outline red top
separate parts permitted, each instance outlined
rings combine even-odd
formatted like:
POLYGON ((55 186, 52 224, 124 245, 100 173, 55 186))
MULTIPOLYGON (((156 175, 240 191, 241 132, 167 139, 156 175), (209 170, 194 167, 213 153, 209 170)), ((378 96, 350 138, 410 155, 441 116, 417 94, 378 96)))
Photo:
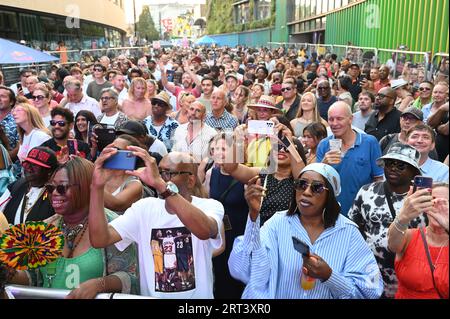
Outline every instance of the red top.
MULTIPOLYGON (((395 269, 398 280, 398 289, 395 298, 398 299, 440 299, 433 285, 432 276, 425 249, 420 233, 419 229, 414 229, 411 240, 401 260, 395 259, 395 269)), ((449 298, 449 250, 448 244, 444 247, 437 247, 429 246, 431 259, 435 266, 434 275, 436 285, 441 295, 445 298, 449 298)))

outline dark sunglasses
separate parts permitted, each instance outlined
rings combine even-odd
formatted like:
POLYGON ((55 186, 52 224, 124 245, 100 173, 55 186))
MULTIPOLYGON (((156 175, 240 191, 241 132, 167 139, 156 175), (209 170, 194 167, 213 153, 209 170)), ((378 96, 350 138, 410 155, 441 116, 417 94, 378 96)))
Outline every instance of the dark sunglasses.
POLYGON ((397 167, 395 168, 399 171, 404 171, 407 167, 408 164, 404 162, 400 161, 392 160, 385 160, 385 166, 389 168, 389 169, 393 169, 393 167, 397 167))
POLYGON ((291 87, 284 87, 286 88, 281 88, 281 92, 291 91, 293 88, 291 87))
POLYGON ((324 191, 329 189, 321 182, 317 181, 312 181, 310 184, 307 180, 301 179, 299 179, 294 181, 294 188, 299 191, 305 191, 310 187, 311 187, 311 191, 315 194, 320 194, 324 192, 324 191))
POLYGON ((387 95, 380 93, 379 93, 375 96, 378 98, 382 99, 387 98, 392 99, 394 98, 387 95))
POLYGON ((159 172, 162 178, 165 179, 169 180, 173 178, 173 176, 182 175, 180 174, 185 174, 194 175, 190 172, 186 171, 176 171, 160 170, 159 172))
POLYGON ((52 194, 55 189, 61 195, 65 195, 67 191, 71 186, 75 186, 79 184, 61 184, 57 185, 49 184, 45 184, 45 189, 46 189, 48 193, 52 194))
POLYGON ((160 108, 166 107, 166 104, 164 102, 160 101, 152 101, 151 103, 152 105, 162 107, 160 108))
POLYGON ((40 95, 34 96, 33 94, 32 99, 33 100, 40 100, 38 101, 45 99, 46 97, 42 95, 40 95))
POLYGON ((317 89, 320 90, 327 90, 331 88, 328 86, 318 86, 317 89))
POLYGON ((50 120, 50 124, 51 126, 55 126, 57 125, 61 127, 62 127, 66 126, 67 122, 62 120, 60 121, 50 120))
POLYGON ((422 91, 431 91, 431 88, 425 87, 419 87, 419 89, 417 90, 422 91))

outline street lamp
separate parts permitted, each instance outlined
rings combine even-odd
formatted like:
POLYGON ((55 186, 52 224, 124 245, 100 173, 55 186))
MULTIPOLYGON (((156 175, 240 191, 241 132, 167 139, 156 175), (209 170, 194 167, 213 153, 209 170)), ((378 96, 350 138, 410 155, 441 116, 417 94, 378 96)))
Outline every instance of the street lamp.
POLYGON ((136 11, 135 0, 133 0, 133 6, 134 22, 134 32, 135 40, 137 40, 137 26, 136 15, 136 11))

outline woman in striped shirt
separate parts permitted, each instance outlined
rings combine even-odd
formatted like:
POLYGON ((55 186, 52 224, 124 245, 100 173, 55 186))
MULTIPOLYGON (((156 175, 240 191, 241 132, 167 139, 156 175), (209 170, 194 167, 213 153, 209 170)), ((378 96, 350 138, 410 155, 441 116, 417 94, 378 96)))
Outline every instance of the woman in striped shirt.
POLYGON ((246 284, 242 298, 314 299, 347 298, 379 298, 383 290, 383 282, 374 256, 361 235, 356 224, 340 214, 340 206, 335 198, 340 192, 340 176, 331 166, 316 162, 305 167, 294 182, 296 190, 289 210, 277 213, 260 228, 259 211, 264 191, 258 176, 249 181, 245 194, 250 210, 244 235, 236 238, 228 263, 231 275, 246 284), (293 237, 303 242, 306 247, 302 255, 293 248, 293 237), (309 276, 310 283, 309 287, 301 285, 301 276, 309 276))

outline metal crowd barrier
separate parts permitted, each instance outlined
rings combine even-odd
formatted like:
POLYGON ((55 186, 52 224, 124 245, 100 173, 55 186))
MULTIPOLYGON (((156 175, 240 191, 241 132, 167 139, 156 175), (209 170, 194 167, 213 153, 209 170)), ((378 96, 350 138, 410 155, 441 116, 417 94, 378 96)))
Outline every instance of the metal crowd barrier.
POLYGON ((412 51, 385 49, 378 49, 378 59, 380 63, 385 63, 389 60, 392 60, 395 66, 393 73, 393 77, 396 78, 402 75, 403 69, 406 62, 410 62, 423 71, 427 80, 431 80, 431 77, 429 65, 430 61, 430 57, 428 52, 412 51))
POLYGON ((433 76, 437 71, 438 71, 443 60, 449 61, 449 54, 440 52, 441 53, 437 53, 432 57, 430 71, 433 76))
MULTIPOLYGON (((70 292, 70 290, 47 288, 32 287, 17 285, 6 285, 5 290, 6 296, 10 299, 64 299, 70 292)), ((157 299, 151 297, 136 295, 116 293, 101 293, 96 296, 95 299, 157 299)))

